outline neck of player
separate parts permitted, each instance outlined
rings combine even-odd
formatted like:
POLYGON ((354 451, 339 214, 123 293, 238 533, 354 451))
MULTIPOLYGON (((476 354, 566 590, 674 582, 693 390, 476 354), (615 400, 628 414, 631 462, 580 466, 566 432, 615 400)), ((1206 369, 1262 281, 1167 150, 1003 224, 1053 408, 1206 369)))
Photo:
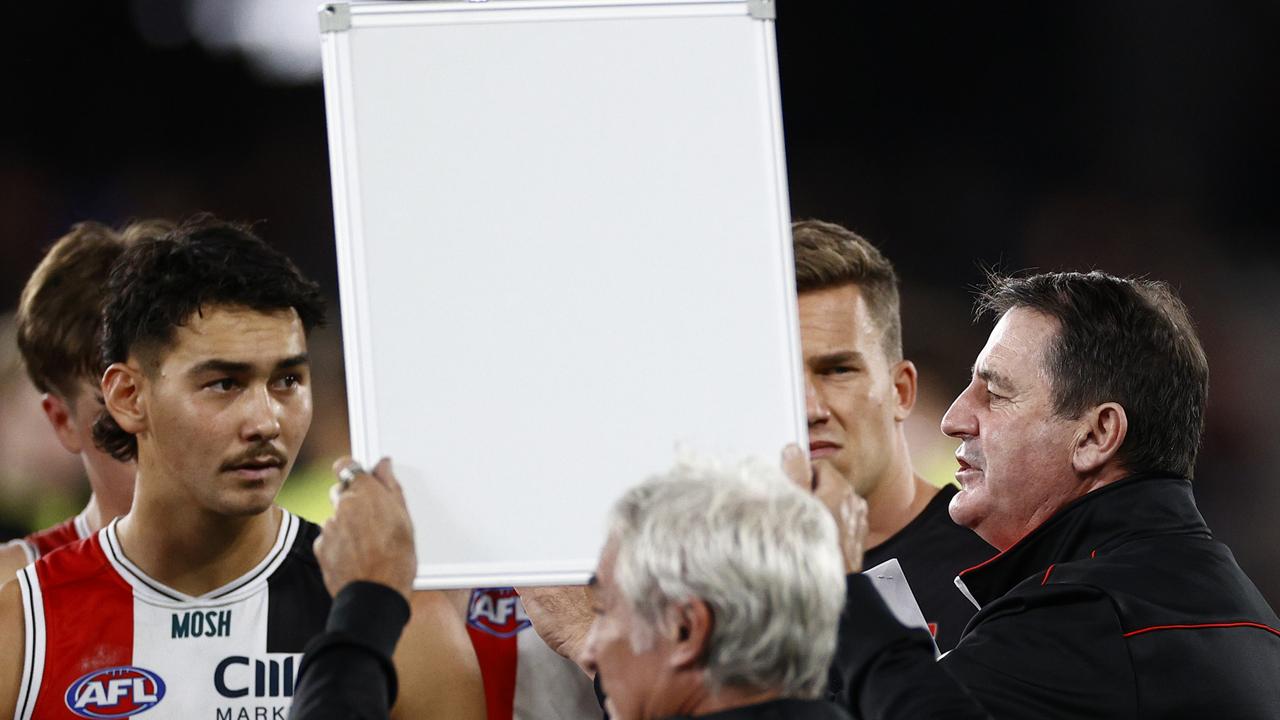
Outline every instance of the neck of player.
POLYGON ((866 496, 868 531, 865 548, 871 549, 890 539, 918 516, 935 496, 939 489, 916 475, 912 467, 904 434, 899 431, 897 439, 897 451, 886 469, 885 475, 866 496))
POLYGON ((264 559, 275 543, 284 513, 275 505, 262 512, 240 516, 215 513, 191 503, 173 499, 149 487, 140 470, 133 507, 117 524, 117 533, 125 556, 150 577, 177 591, 194 596, 202 595, 225 585, 244 575, 264 559))

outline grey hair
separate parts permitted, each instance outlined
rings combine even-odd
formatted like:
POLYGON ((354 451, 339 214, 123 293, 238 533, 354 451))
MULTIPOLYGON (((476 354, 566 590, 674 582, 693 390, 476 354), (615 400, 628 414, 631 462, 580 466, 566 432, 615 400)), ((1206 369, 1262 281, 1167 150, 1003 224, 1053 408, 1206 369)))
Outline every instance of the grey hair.
POLYGON ((689 458, 628 491, 614 507, 609 526, 618 548, 614 580, 644 629, 630 640, 637 652, 650 642, 655 631, 666 630, 669 607, 697 598, 708 604, 714 618, 705 661, 708 688, 714 693, 724 687, 780 691, 783 697, 814 699, 824 689, 836 642, 838 619, 845 601, 844 572, 833 519, 818 500, 794 487, 776 466, 760 461, 747 461, 731 467, 710 459, 689 458))

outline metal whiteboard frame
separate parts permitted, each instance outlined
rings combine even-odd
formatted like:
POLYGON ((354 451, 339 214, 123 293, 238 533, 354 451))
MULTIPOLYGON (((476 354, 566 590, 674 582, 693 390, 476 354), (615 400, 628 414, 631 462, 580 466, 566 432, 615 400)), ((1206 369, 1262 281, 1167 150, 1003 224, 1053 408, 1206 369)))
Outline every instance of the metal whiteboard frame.
MULTIPOLYGON (((362 190, 359 177, 358 134, 352 72, 351 31, 366 28, 385 28, 405 25, 490 23, 500 16, 502 22, 554 22, 560 20, 747 16, 758 22, 757 39, 766 64, 759 90, 769 98, 778 237, 790 238, 790 217, 774 24, 775 10, 773 0, 495 0, 483 1, 422 0, 411 2, 328 3, 320 7, 319 16, 339 277, 342 292, 341 319, 345 341, 345 364, 353 457, 369 461, 380 456, 376 379, 370 353, 372 345, 363 216, 362 190)), ((586 562, 546 563, 530 572, 479 572, 467 566, 419 566, 416 589, 485 587, 490 586, 583 584, 589 579, 594 553, 586 562)), ((788 328, 794 414, 794 438, 802 444, 807 432, 799 333, 794 306, 795 290, 791 242, 782 242, 780 248, 785 277, 781 279, 793 305, 788 328)))

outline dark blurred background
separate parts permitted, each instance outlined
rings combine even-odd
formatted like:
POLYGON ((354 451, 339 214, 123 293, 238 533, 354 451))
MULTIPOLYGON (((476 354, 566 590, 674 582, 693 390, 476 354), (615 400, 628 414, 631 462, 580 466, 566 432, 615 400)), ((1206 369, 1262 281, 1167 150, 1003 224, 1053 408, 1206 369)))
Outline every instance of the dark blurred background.
MULTIPOLYGON (((1280 344, 1280 205, 1274 197, 1280 170, 1280 2, 1266 1, 1007 3, 832 2, 780 0, 778 36, 793 216, 836 220, 874 240, 896 262, 904 279, 905 346, 922 370, 923 396, 910 430, 919 468, 936 483, 948 481, 954 442, 937 433, 938 421, 984 341, 991 323, 971 321, 972 292, 986 266, 1008 270, 1099 269, 1166 280, 1179 289, 1198 322, 1212 370, 1208 428, 1195 482, 1203 513, 1273 602, 1280 601, 1280 566, 1275 559, 1280 488, 1272 477, 1280 452, 1270 433, 1280 426, 1280 404, 1271 393, 1280 380, 1280 344)), ((336 298, 336 273, 315 0, 140 0, 100 2, 21 2, 0 53, 6 80, 0 123, 0 315, 12 311, 23 282, 49 243, 83 218, 116 224, 147 216, 182 217, 201 210, 260 223, 261 234, 288 252, 336 298)), ((86 492, 76 461, 57 446, 16 359, 8 319, 0 327, 0 535, 54 522, 78 510, 86 492)), ((317 419, 287 501, 312 516, 323 515, 323 465, 346 449, 346 413, 337 327, 318 334, 317 419)))

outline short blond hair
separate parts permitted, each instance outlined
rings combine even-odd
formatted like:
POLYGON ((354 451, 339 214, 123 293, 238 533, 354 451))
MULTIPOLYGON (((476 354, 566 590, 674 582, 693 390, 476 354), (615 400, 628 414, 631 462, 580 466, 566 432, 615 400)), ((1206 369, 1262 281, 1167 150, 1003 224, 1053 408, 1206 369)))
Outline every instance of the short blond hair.
POLYGON ((868 306, 872 319, 881 331, 882 347, 889 362, 897 362, 903 358, 899 289, 899 279, 891 262, 873 245, 863 237, 837 224, 813 219, 794 222, 792 226, 797 291, 801 294, 850 284, 859 288, 868 306))

